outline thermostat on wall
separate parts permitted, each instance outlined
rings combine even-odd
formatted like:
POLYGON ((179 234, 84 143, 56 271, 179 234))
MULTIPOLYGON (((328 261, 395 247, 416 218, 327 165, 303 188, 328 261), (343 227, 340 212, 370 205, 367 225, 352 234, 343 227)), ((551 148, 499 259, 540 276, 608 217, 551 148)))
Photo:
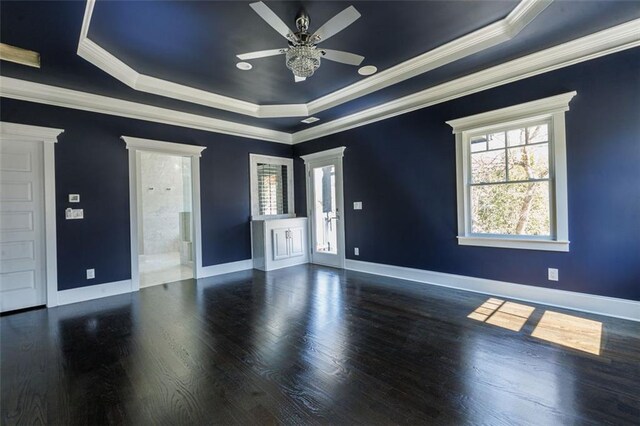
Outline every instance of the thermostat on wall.
POLYGON ((72 203, 79 203, 80 201, 80 195, 78 194, 69 194, 69 202, 72 203))

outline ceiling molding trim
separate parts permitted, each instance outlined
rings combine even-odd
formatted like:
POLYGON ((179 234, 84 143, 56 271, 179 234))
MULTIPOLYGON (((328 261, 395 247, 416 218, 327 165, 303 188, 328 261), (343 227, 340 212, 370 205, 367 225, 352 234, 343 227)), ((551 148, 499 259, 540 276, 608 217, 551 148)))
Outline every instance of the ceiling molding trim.
POLYGON ((0 96, 20 100, 117 116, 171 125, 242 137, 286 144, 292 144, 292 134, 223 120, 139 103, 48 85, 2 76, 0 76, 0 96))
POLYGON ((308 103, 309 115, 312 115, 379 90, 440 67, 462 58, 469 56, 509 40, 515 36, 539 14, 551 4, 552 0, 522 0, 506 18, 482 28, 413 58, 358 82, 308 103))
POLYGON ((640 18, 548 49, 547 49, 438 85, 350 115, 294 133, 293 144, 304 142, 390 118, 444 102, 572 65, 635 47, 640 46, 640 18))
POLYGON ((87 0, 78 46, 77 54, 89 62, 136 90, 259 118, 306 117, 385 88, 509 40, 516 35, 554 0, 523 0, 503 19, 399 64, 381 72, 305 104, 259 105, 146 75, 138 72, 88 38, 89 28, 96 0, 87 0))

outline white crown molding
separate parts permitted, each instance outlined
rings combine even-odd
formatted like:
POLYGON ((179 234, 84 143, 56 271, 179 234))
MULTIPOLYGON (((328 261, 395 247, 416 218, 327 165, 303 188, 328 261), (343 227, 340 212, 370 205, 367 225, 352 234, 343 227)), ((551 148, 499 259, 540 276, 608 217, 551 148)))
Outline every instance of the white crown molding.
POLYGON ((640 24, 640 18, 632 21, 532 54, 415 93, 293 134, 143 104, 8 77, 0 76, 0 96, 15 99, 148 121, 285 144, 300 143, 376 122, 440 103, 593 59, 635 47, 640 46, 640 32, 636 31, 640 24))
POLYGON ((15 99, 112 115, 178 126, 183 127, 256 139, 287 144, 291 144, 291 134, 283 132, 208 117, 114 98, 64 88, 26 81, 0 75, 0 96, 15 99))
POLYGON ((458 289, 472 292, 505 297, 552 306, 576 310, 635 321, 640 321, 640 302, 636 301, 589 294, 487 279, 398 266, 346 259, 345 269, 350 270, 422 283, 458 289))
POLYGON ((155 140, 126 136, 121 136, 121 137, 125 143, 127 150, 138 150, 151 151, 174 154, 180 156, 193 156, 200 157, 202 152, 206 147, 155 140))
POLYGON ((88 0, 86 6, 79 39, 77 54, 86 60, 135 90, 167 97, 259 118, 296 117, 306 117, 382 89, 509 40, 515 36, 552 2, 552 0, 523 0, 503 19, 392 67, 384 71, 305 104, 260 105, 150 76, 138 72, 87 37, 96 0, 88 0))
POLYGON ((304 142, 390 118, 430 106, 527 78, 624 50, 640 46, 640 18, 548 49, 547 49, 438 85, 350 115, 294 133, 293 144, 304 142))
POLYGON ((452 127, 454 134, 472 129, 477 129, 498 122, 506 123, 524 118, 528 118, 535 117, 539 115, 550 115, 557 112, 564 112, 569 110, 569 102, 577 95, 576 91, 570 92, 512 106, 452 120, 445 122, 452 127))

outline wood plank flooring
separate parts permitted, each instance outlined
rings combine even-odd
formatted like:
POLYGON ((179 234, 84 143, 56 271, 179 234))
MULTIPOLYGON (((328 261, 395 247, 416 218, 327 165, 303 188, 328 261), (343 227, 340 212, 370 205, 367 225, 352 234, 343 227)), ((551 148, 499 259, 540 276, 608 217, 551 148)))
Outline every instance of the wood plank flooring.
POLYGON ((268 273, 251 271, 146 288, 140 292, 55 308, 24 312, 1 317, 1 424, 92 424, 408 424, 471 425, 638 424, 640 419, 640 324, 521 302, 530 308, 506 304, 500 315, 522 315, 511 329, 499 326, 514 321, 483 321, 502 305, 492 300, 477 318, 467 317, 487 301, 489 296, 335 269, 305 265, 268 273), (598 355, 531 336, 546 310, 603 323, 598 355))

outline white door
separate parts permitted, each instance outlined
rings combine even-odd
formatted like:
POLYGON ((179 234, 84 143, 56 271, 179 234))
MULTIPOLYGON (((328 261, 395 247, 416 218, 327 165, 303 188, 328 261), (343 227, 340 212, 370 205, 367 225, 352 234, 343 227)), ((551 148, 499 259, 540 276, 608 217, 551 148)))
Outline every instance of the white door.
POLYGON ((313 263, 342 268, 344 267, 344 237, 343 210, 342 159, 333 157, 325 160, 320 159, 307 163, 308 175, 307 185, 309 208, 309 214, 311 221, 311 241, 312 247, 311 254, 313 263))
POLYGON ((43 151, 42 143, 1 139, 0 144, 0 306, 1 312, 46 304, 45 249, 43 151))

